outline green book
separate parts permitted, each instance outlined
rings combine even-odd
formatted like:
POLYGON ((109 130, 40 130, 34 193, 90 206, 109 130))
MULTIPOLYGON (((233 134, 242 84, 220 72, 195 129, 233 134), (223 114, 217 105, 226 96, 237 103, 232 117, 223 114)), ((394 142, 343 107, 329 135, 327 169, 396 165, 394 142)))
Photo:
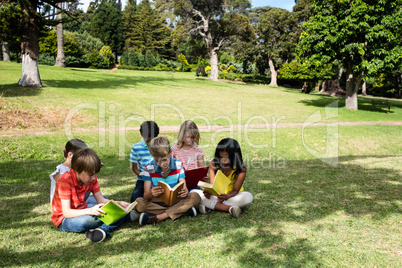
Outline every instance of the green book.
POLYGON ((122 207, 112 200, 111 201, 104 205, 104 206, 100 208, 107 213, 102 216, 97 216, 98 218, 108 225, 112 224, 119 220, 128 214, 137 204, 137 202, 135 201, 127 206, 126 208, 122 208, 122 207))

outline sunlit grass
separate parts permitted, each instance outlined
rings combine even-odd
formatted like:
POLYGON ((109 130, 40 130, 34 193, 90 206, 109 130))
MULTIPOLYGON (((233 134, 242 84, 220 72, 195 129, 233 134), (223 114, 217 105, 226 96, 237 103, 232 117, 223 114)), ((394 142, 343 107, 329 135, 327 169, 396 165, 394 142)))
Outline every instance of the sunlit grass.
MULTIPOLYGON (((79 108, 81 119, 67 134, 62 121, 61 127, 32 129, 0 129, 0 267, 79 267, 94 266, 117 267, 253 267, 257 266, 304 267, 399 267, 402 254, 401 224, 402 220, 402 157, 400 141, 401 126, 316 126, 275 127, 275 123, 290 122, 309 122, 321 115, 321 122, 325 122, 327 114, 333 116, 332 121, 402 121, 400 100, 394 100, 393 113, 372 112, 369 99, 359 98, 360 110, 356 112, 325 107, 336 99, 315 94, 301 94, 294 90, 257 85, 241 85, 200 80, 190 73, 177 73, 173 77, 166 77, 164 73, 131 71, 106 72, 102 70, 68 69, 40 66, 44 89, 24 89, 14 85, 20 77, 21 66, 15 63, 0 62, 1 111, 23 111, 43 113, 44 109, 54 110, 79 108), (135 182, 128 159, 131 146, 140 139, 138 126, 144 119, 155 119, 160 126, 178 126, 182 120, 192 118, 200 125, 208 123, 223 126, 223 130, 201 133, 201 143, 207 160, 212 158, 216 144, 224 137, 232 137, 240 142, 248 170, 244 188, 255 196, 252 205, 243 211, 241 217, 236 219, 225 213, 213 212, 193 218, 184 217, 174 222, 166 221, 158 225, 139 227, 138 223, 125 224, 113 233, 113 237, 100 244, 93 244, 82 234, 59 232, 50 221, 49 189, 50 185, 49 175, 63 159, 62 149, 70 134, 87 142, 99 155, 105 165, 97 176, 103 193, 111 199, 128 201, 135 182), (255 129, 231 127, 230 123, 237 124, 267 123, 266 128, 255 129), (318 158, 325 156, 328 148, 336 148, 332 160, 318 158)), ((174 144, 177 134, 172 129, 161 132, 174 144)))

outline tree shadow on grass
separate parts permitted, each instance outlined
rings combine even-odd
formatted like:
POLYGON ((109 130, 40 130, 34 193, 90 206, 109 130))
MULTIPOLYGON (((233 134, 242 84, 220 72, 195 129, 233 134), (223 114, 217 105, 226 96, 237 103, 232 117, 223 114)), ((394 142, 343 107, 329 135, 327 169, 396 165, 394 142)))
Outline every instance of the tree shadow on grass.
POLYGON ((22 87, 16 83, 14 84, 4 84, 0 85, 0 97, 9 97, 28 96, 35 96, 39 95, 42 91, 42 88, 40 88, 22 87))
MULTIPOLYGON (((89 80, 84 77, 71 75, 71 77, 67 79, 42 79, 43 88, 32 88, 19 86, 17 83, 13 84, 6 84, 0 85, 0 96, 5 97, 32 96, 39 95, 46 87, 67 89, 100 90, 98 89, 111 90, 125 88, 133 88, 133 90, 142 83, 158 85, 176 85, 181 83, 182 79, 162 76, 141 76, 137 75, 129 76, 109 75, 108 73, 101 73, 97 72, 96 74, 91 74, 91 80, 89 80)), ((85 72, 82 70, 74 70, 74 71, 85 72)))
MULTIPOLYGON (((242 212, 241 218, 235 219, 226 213, 214 212, 192 218, 184 217, 174 222, 169 221, 153 226, 138 227, 138 223, 127 223, 113 233, 113 237, 99 245, 90 243, 83 234, 67 233, 60 232, 50 223, 49 202, 49 174, 59 162, 51 161, 0 162, 0 170, 8 170, 0 174, 0 196, 1 226, 3 241, 7 241, 0 251, 0 266, 21 265, 35 266, 52 265, 68 266, 71 262, 78 267, 89 263, 93 265, 129 264, 160 265, 169 260, 158 255, 172 247, 180 249, 176 253, 183 264, 198 263, 205 259, 206 263, 215 260, 224 263, 234 262, 242 266, 321 266, 323 257, 319 252, 321 247, 307 237, 287 237, 283 224, 313 224, 339 212, 355 217, 369 216, 375 222, 397 213, 402 213, 402 208, 396 204, 401 201, 400 186, 402 182, 399 171, 394 169, 370 167, 371 162, 377 162, 388 158, 398 164, 400 156, 357 156, 353 157, 340 157, 338 167, 331 167, 318 160, 287 160, 285 168, 270 168, 268 163, 260 162, 257 168, 250 164, 244 188, 255 196, 253 204, 242 212), (368 165, 358 164, 361 160, 368 165), (216 251, 215 256, 208 256, 216 251)), ((128 200, 132 189, 128 184, 132 178, 129 168, 124 161, 108 157, 105 162, 115 169, 101 170, 99 176, 102 192, 110 198, 128 200)))
MULTIPOLYGON (((388 112, 388 108, 382 107, 377 107, 375 110, 372 104, 372 99, 374 98, 362 97, 364 96, 359 96, 358 101, 358 110, 374 112, 381 113, 395 113, 393 112, 392 107, 402 108, 402 101, 395 99, 392 100, 388 99, 388 100, 391 105, 391 110, 392 111, 388 112)), ((315 95, 319 97, 319 98, 312 100, 311 99, 307 100, 304 100, 298 101, 308 106, 321 107, 325 107, 336 101, 340 102, 338 103, 339 107, 344 107, 345 105, 345 99, 341 98, 328 96, 324 95, 315 95)))

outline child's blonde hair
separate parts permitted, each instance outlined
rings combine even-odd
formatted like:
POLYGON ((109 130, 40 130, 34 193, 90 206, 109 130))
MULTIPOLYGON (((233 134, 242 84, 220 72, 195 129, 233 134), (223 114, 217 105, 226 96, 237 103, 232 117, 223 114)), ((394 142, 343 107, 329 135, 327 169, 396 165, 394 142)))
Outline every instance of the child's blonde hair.
POLYGON ((163 157, 170 153, 171 151, 170 143, 168 139, 166 137, 160 136, 162 137, 157 137, 152 139, 149 145, 149 150, 152 157, 157 158, 163 157))
POLYGON ((194 146, 197 146, 199 143, 200 137, 199 130, 197 126, 193 121, 189 120, 186 121, 181 124, 179 132, 177 139, 177 144, 179 148, 182 148, 184 141, 186 132, 191 132, 194 136, 194 146))

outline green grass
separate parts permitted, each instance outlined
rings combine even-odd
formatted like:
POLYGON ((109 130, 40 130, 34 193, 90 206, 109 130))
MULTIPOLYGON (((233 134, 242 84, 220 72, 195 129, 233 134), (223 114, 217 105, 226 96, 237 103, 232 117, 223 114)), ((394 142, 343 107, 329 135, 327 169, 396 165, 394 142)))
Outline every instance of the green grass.
MULTIPOLYGON (((106 131, 88 130, 88 126, 96 127, 100 123, 98 110, 82 110, 81 116, 88 118, 72 131, 74 135, 90 143, 105 164, 98 176, 102 192, 110 198, 128 200, 135 182, 128 160, 129 148, 141 138, 137 130, 108 130, 110 125, 121 116, 123 121, 136 113, 138 120, 150 119, 151 104, 173 104, 155 113, 155 119, 160 126, 178 125, 180 120, 169 107, 177 107, 187 118, 202 116, 213 123, 223 125, 227 130, 200 133, 207 160, 212 157, 215 145, 223 137, 233 137, 240 141, 244 157, 248 166, 245 189, 254 195, 254 202, 236 219, 227 214, 215 212, 193 218, 184 218, 151 226, 139 227, 137 223, 127 223, 113 233, 113 237, 100 244, 93 244, 82 234, 59 232, 50 221, 49 198, 49 175, 63 159, 62 150, 67 138, 63 128, 13 129, 0 128, 0 267, 54 267, 100 265, 108 267, 134 266, 143 267, 212 267, 217 265, 227 267, 273 266, 286 267, 399 267, 402 254, 401 224, 402 220, 402 157, 400 141, 401 126, 341 126, 337 128, 317 127, 274 127, 273 123, 283 116, 280 122, 304 122, 317 111, 325 118, 325 106, 336 99, 315 94, 305 95, 289 89, 255 85, 241 85, 197 80, 193 74, 176 73, 172 80, 163 73, 131 71, 106 72, 99 70, 67 69, 45 66, 39 66, 45 88, 39 89, 23 89, 14 85, 20 76, 20 64, 0 62, 0 112, 12 110, 36 111, 65 109, 84 102, 117 106, 113 112, 106 109, 105 123, 106 131), (245 123, 255 115, 268 120, 270 127, 247 132, 228 128, 228 119, 215 117, 225 115, 236 123, 245 123), (337 165, 330 165, 318 159, 317 155, 325 155, 327 146, 335 148, 337 165), (238 105, 241 100, 241 116, 239 120, 238 105)), ((402 107, 399 100, 393 100, 392 114, 372 111, 369 98, 359 98, 360 110, 353 112, 342 108, 329 110, 335 121, 401 121, 402 107)), ((168 131, 163 133, 173 143, 177 133, 168 131)), ((127 126, 139 126, 133 117, 127 126)))

